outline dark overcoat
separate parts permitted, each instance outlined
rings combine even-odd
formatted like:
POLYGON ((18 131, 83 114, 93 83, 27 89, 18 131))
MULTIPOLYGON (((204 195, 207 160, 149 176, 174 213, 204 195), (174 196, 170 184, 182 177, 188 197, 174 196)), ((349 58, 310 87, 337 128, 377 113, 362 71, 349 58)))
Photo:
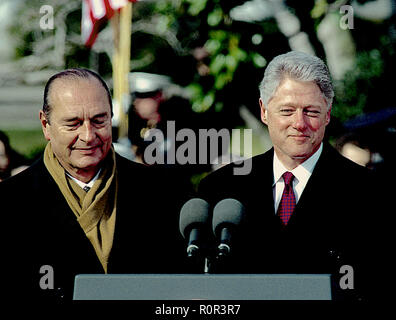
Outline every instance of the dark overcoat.
POLYGON ((380 248, 384 243, 381 239, 382 228, 385 223, 380 216, 389 212, 383 208, 383 201, 379 197, 380 183, 370 171, 343 157, 328 144, 324 144, 323 151, 292 215, 287 226, 283 226, 279 218, 275 213, 273 194, 273 149, 263 154, 251 158, 251 172, 245 175, 236 175, 234 168, 247 167, 247 164, 230 164, 212 173, 202 180, 200 187, 200 196, 208 200, 213 208, 218 201, 227 198, 234 198, 240 201, 246 208, 245 218, 233 236, 231 256, 221 263, 214 260, 213 269, 221 273, 324 273, 333 275, 333 281, 338 289, 340 279, 343 275, 341 266, 352 266, 354 273, 354 295, 360 297, 367 287, 372 286, 378 276, 376 267, 385 265, 380 248))
MULTIPOLYGON (((11 292, 24 301, 35 299, 71 300, 75 275, 80 274, 105 273, 92 245, 84 233, 58 187, 46 168, 41 158, 26 170, 0 184, 0 198, 3 230, 2 239, 6 245, 2 268, 7 275, 6 281, 11 292), (54 279, 54 289, 41 290, 40 282, 48 274, 44 266, 49 266, 53 269, 54 279)), ((185 247, 178 228, 178 212, 182 199, 177 180, 162 170, 150 168, 130 161, 117 155, 116 159, 118 179, 118 190, 115 233, 108 266, 108 273, 181 273, 185 247)))

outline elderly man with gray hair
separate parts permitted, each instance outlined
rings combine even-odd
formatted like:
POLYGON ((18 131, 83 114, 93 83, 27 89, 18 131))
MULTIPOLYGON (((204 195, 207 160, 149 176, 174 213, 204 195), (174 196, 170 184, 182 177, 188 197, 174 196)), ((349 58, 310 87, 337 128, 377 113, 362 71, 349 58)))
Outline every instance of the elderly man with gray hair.
POLYGON ((68 303, 73 297, 75 276, 79 274, 128 273, 176 273, 180 265, 177 247, 184 248, 179 236, 176 213, 178 206, 170 192, 182 197, 174 175, 168 182, 161 168, 150 168, 126 159, 116 153, 112 144, 112 101, 110 92, 104 80, 96 73, 88 69, 74 68, 55 73, 48 81, 44 89, 43 109, 38 113, 44 136, 48 141, 42 156, 23 172, 0 183, 0 201, 3 215, 1 239, 7 244, 3 251, 4 273, 11 272, 14 276, 7 277, 2 284, 8 298, 22 299, 22 303, 34 301, 47 303, 68 303), (172 187, 167 183, 172 180, 172 187))
POLYGON ((200 189, 201 195, 213 205, 225 198, 236 198, 246 207, 245 218, 235 233, 230 255, 224 263, 213 264, 213 272, 246 273, 323 273, 332 275, 333 298, 367 299, 373 287, 374 265, 381 263, 379 251, 375 244, 379 239, 373 212, 384 210, 376 194, 378 183, 372 172, 344 158, 324 140, 326 127, 329 123, 334 93, 328 68, 320 58, 304 53, 292 51, 275 57, 268 65, 259 87, 260 93, 259 102, 262 122, 267 125, 273 146, 270 151, 247 160, 252 162, 252 171, 246 175, 233 175, 233 169, 241 164, 230 164, 212 173, 201 182, 200 189))

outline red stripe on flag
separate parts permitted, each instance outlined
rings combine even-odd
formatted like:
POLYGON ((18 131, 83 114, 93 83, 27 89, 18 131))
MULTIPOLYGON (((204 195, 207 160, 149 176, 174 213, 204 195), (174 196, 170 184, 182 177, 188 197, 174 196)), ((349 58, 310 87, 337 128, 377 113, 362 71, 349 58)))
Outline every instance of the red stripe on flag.
POLYGON ((136 2, 139 0, 83 0, 82 5, 82 19, 81 24, 82 40, 85 46, 92 47, 98 35, 99 30, 103 23, 109 19, 111 19, 115 12, 118 11, 129 2, 136 2))

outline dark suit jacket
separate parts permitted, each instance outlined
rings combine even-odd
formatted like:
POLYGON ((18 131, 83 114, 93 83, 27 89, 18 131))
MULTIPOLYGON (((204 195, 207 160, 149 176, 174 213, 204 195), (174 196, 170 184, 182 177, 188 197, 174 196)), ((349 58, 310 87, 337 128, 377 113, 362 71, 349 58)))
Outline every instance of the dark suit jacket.
MULTIPOLYGON (((28 299, 56 298, 63 296, 66 300, 71 299, 75 274, 104 272, 91 244, 76 219, 56 184, 46 169, 42 158, 28 169, 16 176, 0 183, 0 195, 1 211, 6 232, 2 233, 3 244, 7 244, 3 267, 6 274, 10 274, 9 284, 16 296, 28 299), (43 275, 39 271, 42 265, 50 265, 54 271, 55 290, 40 290, 39 282, 43 275)), ((181 273, 184 244, 178 229, 178 210, 180 206, 175 195, 180 196, 178 182, 164 175, 162 170, 149 168, 125 159, 117 155, 116 159, 119 185, 118 191, 116 223, 114 239, 108 267, 108 273, 181 273)))
POLYGON ((370 264, 379 263, 378 248, 375 244, 378 236, 377 227, 379 219, 372 214, 381 208, 376 192, 379 184, 368 170, 353 163, 340 155, 330 145, 325 144, 319 160, 286 227, 282 226, 279 218, 275 213, 272 187, 273 181, 273 149, 263 154, 252 158, 252 171, 246 175, 234 175, 233 170, 238 164, 230 164, 214 172, 201 181, 200 194, 213 206, 220 200, 226 198, 234 198, 242 202, 246 208, 246 217, 234 237, 231 257, 222 264, 214 263, 214 272, 249 273, 331 273, 335 282, 343 275, 339 273, 341 265, 350 265, 354 268, 355 278, 354 285, 359 295, 369 283, 368 277, 375 274, 370 264))

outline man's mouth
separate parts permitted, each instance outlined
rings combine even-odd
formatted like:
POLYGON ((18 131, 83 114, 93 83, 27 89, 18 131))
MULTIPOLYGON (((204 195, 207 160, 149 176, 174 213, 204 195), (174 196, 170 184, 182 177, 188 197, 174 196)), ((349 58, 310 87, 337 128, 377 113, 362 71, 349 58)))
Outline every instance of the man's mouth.
POLYGON ((288 136, 296 140, 301 141, 308 139, 309 139, 309 136, 307 135, 290 135, 288 136))
POLYGON ((88 153, 88 154, 93 152, 101 146, 97 145, 96 146, 84 147, 77 147, 73 149, 82 153, 88 153))
POLYGON ((292 134, 289 136, 296 137, 309 137, 309 135, 299 134, 292 134))

